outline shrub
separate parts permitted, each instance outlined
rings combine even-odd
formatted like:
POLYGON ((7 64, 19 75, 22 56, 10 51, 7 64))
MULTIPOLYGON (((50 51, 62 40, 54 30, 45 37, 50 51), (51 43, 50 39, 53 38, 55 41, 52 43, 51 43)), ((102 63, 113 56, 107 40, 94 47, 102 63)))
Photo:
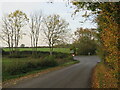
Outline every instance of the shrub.
POLYGON ((65 60, 74 60, 73 57, 74 56, 69 55, 71 56, 66 57, 65 60))
POLYGON ((42 67, 46 67, 59 65, 58 64, 56 60, 55 61, 55 56, 48 56, 46 57, 42 60, 40 64, 41 64, 42 67))
POLYGON ((3 74, 8 73, 6 74, 13 75, 18 75, 19 74, 28 72, 35 69, 38 69, 46 67, 50 67, 58 65, 59 64, 55 61, 55 57, 53 56, 48 56, 42 59, 34 59, 30 60, 27 58, 25 58, 29 60, 24 61, 20 61, 16 59, 14 62, 10 61, 9 64, 3 64, 2 68, 3 66, 3 68, 2 72, 3 70, 3 74))
POLYGON ((83 37, 81 38, 80 38, 78 43, 77 46, 78 50, 77 48, 77 53, 80 55, 88 55, 89 52, 91 56, 92 55, 96 54, 97 44, 95 40, 91 40, 91 39, 87 37, 83 37))
POLYGON ((23 72, 21 71, 26 69, 24 68, 25 66, 26 65, 22 63, 22 64, 19 62, 14 62, 13 64, 5 65, 3 65, 3 74, 6 72, 10 74, 11 75, 15 75, 23 72))
POLYGON ((29 71, 33 69, 34 68, 38 68, 37 64, 35 64, 39 62, 35 60, 34 60, 20 61, 16 59, 12 62, 11 60, 9 63, 10 64, 4 64, 3 62, 2 68, 3 66, 2 72, 3 70, 3 74, 6 73, 10 74, 11 75, 15 75, 28 72, 29 71))
POLYGON ((57 58, 61 58, 62 59, 68 56, 68 54, 60 53, 56 53, 55 56, 57 58))
POLYGON ((14 53, 10 55, 9 54, 9 58, 25 58, 26 56, 22 54, 18 53, 14 53))
POLYGON ((39 58, 40 57, 40 53, 34 52, 33 54, 32 52, 32 57, 35 58, 39 58))

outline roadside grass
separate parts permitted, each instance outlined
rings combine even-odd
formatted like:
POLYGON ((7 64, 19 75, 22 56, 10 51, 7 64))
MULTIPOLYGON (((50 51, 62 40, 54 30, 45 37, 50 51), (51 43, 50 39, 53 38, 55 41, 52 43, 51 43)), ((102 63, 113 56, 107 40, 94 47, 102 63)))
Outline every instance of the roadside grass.
POLYGON ((110 69, 101 62, 101 63, 98 64, 94 69, 92 77, 92 88, 118 88, 118 82, 117 78, 113 75, 114 70, 112 70, 110 69))
POLYGON ((57 58, 59 59, 55 59, 58 64, 56 65, 52 62, 53 64, 51 65, 49 61, 48 64, 46 64, 46 60, 44 64, 44 60, 43 62, 44 58, 33 58, 29 57, 25 58, 13 58, 3 57, 2 62, 2 70, 3 68, 2 75, 3 77, 2 78, 3 82, 7 80, 17 78, 31 74, 43 71, 44 70, 51 68, 57 67, 61 66, 60 67, 68 66, 79 62, 79 61, 70 60, 66 58, 65 60, 65 58, 63 59, 57 58))
MULTIPOLYGON (((53 52, 57 52, 66 53, 70 53, 70 49, 68 48, 53 48, 53 52)), ((44 52, 49 52, 50 49, 48 48, 39 48, 36 50, 44 52)), ((19 51, 32 51, 33 48, 18 48, 19 51)), ((3 48, 3 50, 8 51, 9 51, 9 48, 3 48)))

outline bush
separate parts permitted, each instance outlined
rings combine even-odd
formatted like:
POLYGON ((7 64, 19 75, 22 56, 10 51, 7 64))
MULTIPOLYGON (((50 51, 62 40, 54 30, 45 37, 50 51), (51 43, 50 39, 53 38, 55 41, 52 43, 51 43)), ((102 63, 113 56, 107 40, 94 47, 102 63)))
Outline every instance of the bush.
POLYGON ((97 50, 93 48, 88 49, 87 47, 85 48, 86 47, 82 47, 78 49, 78 54, 81 55, 89 55, 90 52, 90 55, 95 55, 97 53, 95 51, 97 50))
POLYGON ((69 55, 71 56, 69 56, 64 59, 69 60, 74 60, 73 57, 74 56, 69 55))
POLYGON ((60 53, 56 53, 55 56, 57 58, 61 58, 62 59, 68 56, 68 54, 60 53))
POLYGON ((80 39, 77 45, 78 50, 77 48, 77 53, 80 55, 88 55, 90 52, 90 55, 92 55, 96 54, 97 44, 95 40, 91 40, 91 39, 87 37, 84 37, 80 38, 80 39))
POLYGON ((58 64, 56 60, 55 61, 55 56, 48 56, 46 57, 42 60, 40 64, 41 64, 42 67, 48 67, 51 66, 49 67, 53 66, 57 66, 58 64))
POLYGON ((33 59, 34 58, 39 58, 41 56, 40 53, 34 52, 32 54, 33 59))
POLYGON ((18 53, 14 53, 10 55, 9 54, 9 58, 25 58, 26 56, 22 54, 18 53))
POLYGON ((23 63, 17 62, 12 63, 14 64, 10 64, 6 66, 7 65, 4 66, 3 64, 3 74, 6 72, 10 74, 10 75, 14 75, 28 71, 26 70, 27 68, 26 67, 27 65, 23 63))
POLYGON ((10 64, 3 64, 3 74, 6 73, 8 73, 10 75, 18 75, 19 74, 28 72, 32 70, 37 69, 48 67, 56 66, 59 64, 55 61, 55 57, 53 56, 48 56, 42 59, 34 59, 30 60, 27 58, 25 58, 29 60, 24 61, 20 61, 16 59, 13 63, 12 61, 10 62, 8 63, 10 64))

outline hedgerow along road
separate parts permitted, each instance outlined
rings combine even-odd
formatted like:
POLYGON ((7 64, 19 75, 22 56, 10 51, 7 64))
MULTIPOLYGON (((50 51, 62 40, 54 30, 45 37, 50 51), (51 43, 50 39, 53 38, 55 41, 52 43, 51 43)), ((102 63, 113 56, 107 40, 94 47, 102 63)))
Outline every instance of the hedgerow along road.
POLYGON ((53 71, 36 77, 29 79, 28 79, 21 81, 18 83, 10 87, 13 88, 90 88, 90 80, 92 72, 93 67, 95 67, 95 65, 96 65, 98 61, 100 61, 99 57, 97 56, 75 56, 74 59, 76 60, 80 60, 80 63, 75 64, 61 69, 59 70, 53 71))

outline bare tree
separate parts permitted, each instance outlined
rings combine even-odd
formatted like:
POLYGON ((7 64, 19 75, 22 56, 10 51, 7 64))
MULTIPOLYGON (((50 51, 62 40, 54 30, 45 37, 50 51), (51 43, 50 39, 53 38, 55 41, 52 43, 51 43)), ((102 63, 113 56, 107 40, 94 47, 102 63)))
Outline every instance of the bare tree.
POLYGON ((22 32, 22 28, 27 24, 25 23, 29 20, 28 19, 25 13, 21 12, 23 11, 16 10, 16 11, 6 16, 1 20, 3 21, 2 28, 2 34, 0 36, 1 37, 3 41, 5 41, 8 46, 11 52, 12 51, 13 52, 14 47, 16 52, 17 50, 17 49, 21 36, 22 38, 23 33, 22 32))
POLYGON ((32 14, 30 18, 30 23, 29 21, 30 25, 29 24, 30 28, 30 33, 31 43, 31 47, 33 47, 33 51, 35 51, 36 53, 38 44, 40 32, 42 23, 42 12, 40 13, 32 14))
POLYGON ((43 32, 44 34, 50 49, 50 55, 52 55, 53 50, 53 46, 58 43, 63 42, 65 40, 66 34, 68 30, 68 26, 69 24, 63 19, 61 19, 59 15, 51 15, 49 16, 45 18, 44 17, 43 23, 44 21, 44 27, 43 32))
POLYGON ((10 52, 11 55, 13 51, 14 42, 13 44, 14 38, 13 40, 14 34, 13 27, 10 20, 9 21, 9 16, 7 15, 3 17, 2 20, 2 30, 1 28, 2 31, 0 35, 0 37, 3 41, 9 48, 10 52))
POLYGON ((15 44, 14 48, 15 46, 15 51, 17 51, 17 49, 21 36, 22 38, 23 32, 22 34, 22 29, 27 23, 28 19, 25 13, 21 12, 23 11, 16 10, 16 11, 10 14, 9 15, 9 20, 13 28, 14 38, 14 46, 15 44))

